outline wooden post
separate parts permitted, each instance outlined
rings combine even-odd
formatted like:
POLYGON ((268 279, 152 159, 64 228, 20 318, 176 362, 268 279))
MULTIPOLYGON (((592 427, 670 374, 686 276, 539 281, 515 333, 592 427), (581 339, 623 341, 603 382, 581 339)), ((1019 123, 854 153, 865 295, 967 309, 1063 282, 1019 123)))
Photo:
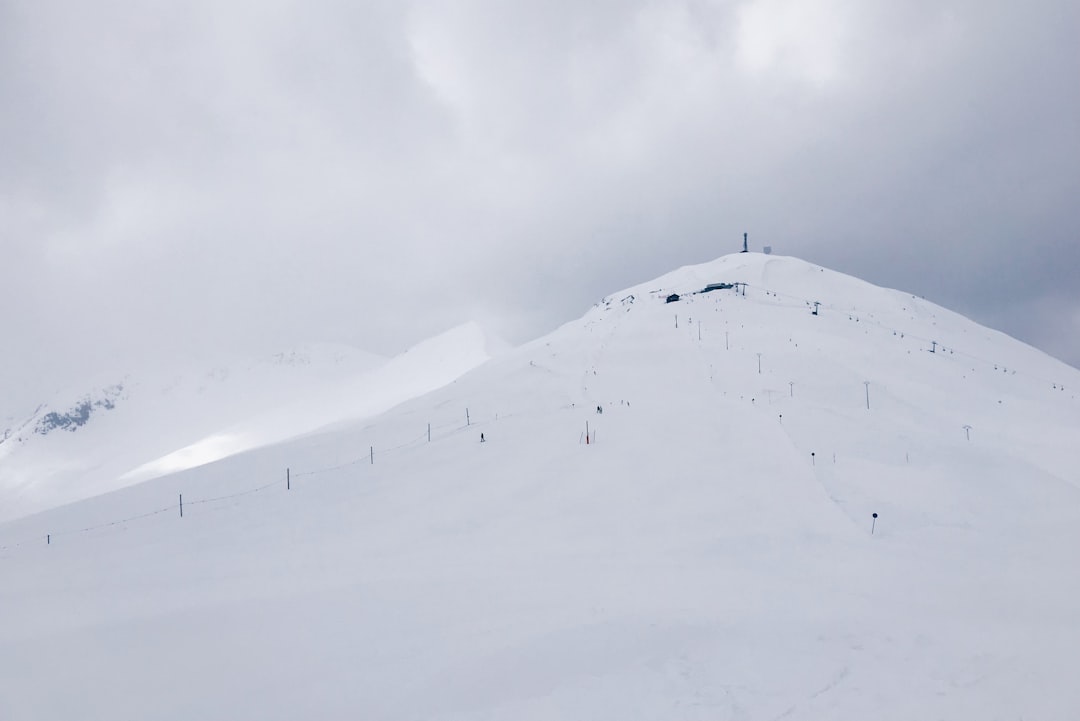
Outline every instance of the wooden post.
POLYGON ((179 510, 180 516, 182 519, 183 515, 183 507, 182 494, 179 494, 179 510))
POLYGON ((467 426, 471 425, 471 423, 469 415, 469 409, 467 408, 466 407, 467 426))
POLYGON ((590 442, 589 433, 589 428, 588 421, 586 421, 586 443, 588 446, 590 442))
POLYGON ((287 466, 286 472, 287 470, 287 490, 291 489, 290 469, 287 466))
POLYGON ((431 427, 429 422, 427 425, 427 442, 429 442, 430 444, 431 438, 431 427))
POLYGON ((47 534, 47 545, 51 545, 51 534, 47 534))
POLYGON ((370 460, 370 464, 373 465, 373 446, 369 447, 370 460))

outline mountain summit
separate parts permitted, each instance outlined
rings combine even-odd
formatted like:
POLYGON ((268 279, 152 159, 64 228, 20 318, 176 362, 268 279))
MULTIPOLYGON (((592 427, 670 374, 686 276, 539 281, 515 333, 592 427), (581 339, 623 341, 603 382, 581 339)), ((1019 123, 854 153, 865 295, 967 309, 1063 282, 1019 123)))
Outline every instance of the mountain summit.
POLYGON ((681 269, 602 299, 581 318, 385 411, 0 526, 5 599, 0 632, 0 718, 251 718, 495 719, 500 718, 747 719, 1075 718, 1080 712, 1074 657, 1080 641, 1080 523, 1079 370, 924 300, 791 258, 744 253, 681 269), (180 678, 185 694, 160 694, 180 678))

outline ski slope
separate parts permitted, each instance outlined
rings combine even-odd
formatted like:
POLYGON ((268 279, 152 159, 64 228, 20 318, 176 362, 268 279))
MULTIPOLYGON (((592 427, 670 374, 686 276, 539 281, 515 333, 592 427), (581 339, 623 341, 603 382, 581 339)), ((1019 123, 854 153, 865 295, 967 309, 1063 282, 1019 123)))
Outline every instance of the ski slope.
POLYGON ((244 451, 289 439, 334 423, 373 416, 404 401, 440 387, 489 359, 500 347, 474 323, 467 323, 424 341, 389 360, 343 345, 309 344, 258 361, 225 363, 205 372, 151 370, 134 376, 117 374, 121 382, 92 384, 90 393, 63 393, 0 438, 0 522, 127 486, 148 479, 202 465, 244 451), (93 403, 84 425, 39 432, 45 415, 81 403, 93 403))
POLYGON ((0 525, 0 719, 442 719, 1071 719, 1080 715, 1076 649, 1080 643, 1080 451, 1072 441, 1080 430, 1079 371, 931 303, 789 258, 749 253, 688 267, 603 299, 580 319, 383 413, 0 525), (700 294, 709 283, 741 285, 700 294))

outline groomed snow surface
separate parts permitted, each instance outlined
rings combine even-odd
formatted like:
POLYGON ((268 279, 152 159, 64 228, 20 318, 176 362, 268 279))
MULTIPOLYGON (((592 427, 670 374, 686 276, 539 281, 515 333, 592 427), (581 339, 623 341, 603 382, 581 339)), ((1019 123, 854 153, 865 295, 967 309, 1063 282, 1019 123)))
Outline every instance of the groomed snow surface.
POLYGON ((677 272, 606 298, 581 319, 386 412, 0 525, 0 720, 69 719, 621 719, 1080 719, 1080 423, 1080 372, 928 302, 788 258, 741 253, 677 272), (747 284, 696 295, 710 282, 747 284))

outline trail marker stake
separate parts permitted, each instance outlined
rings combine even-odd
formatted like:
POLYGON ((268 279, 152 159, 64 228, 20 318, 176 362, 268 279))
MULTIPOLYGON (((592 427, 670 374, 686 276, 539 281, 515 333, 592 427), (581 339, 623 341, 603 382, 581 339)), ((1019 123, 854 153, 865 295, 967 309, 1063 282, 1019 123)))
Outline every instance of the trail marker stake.
POLYGON ((873 514, 872 512, 872 534, 873 536, 876 526, 876 520, 878 517, 878 513, 874 512, 873 514))

